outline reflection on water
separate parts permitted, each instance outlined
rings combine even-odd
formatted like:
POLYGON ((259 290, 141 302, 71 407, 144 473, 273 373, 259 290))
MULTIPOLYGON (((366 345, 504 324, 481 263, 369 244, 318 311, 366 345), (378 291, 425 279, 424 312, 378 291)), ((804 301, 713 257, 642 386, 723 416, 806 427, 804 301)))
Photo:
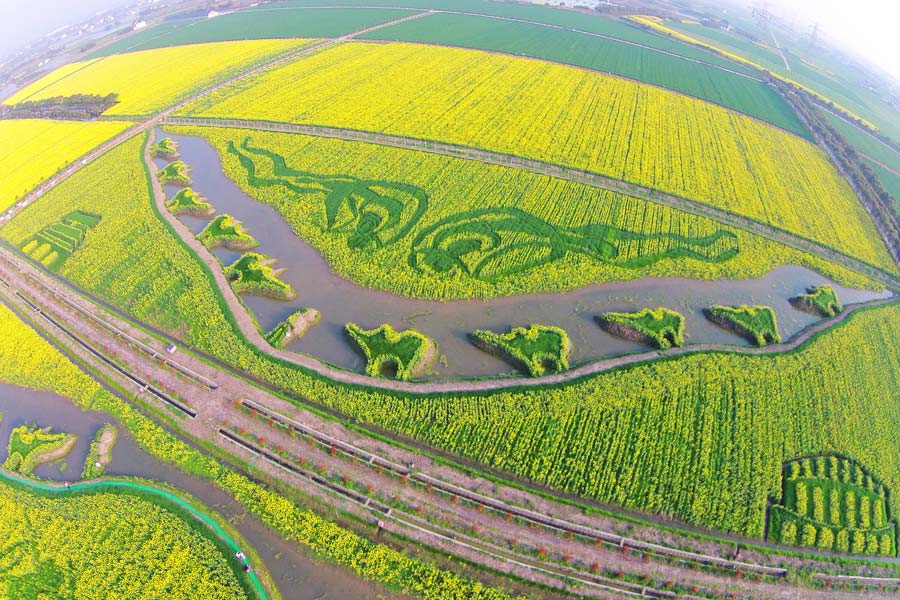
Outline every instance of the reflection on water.
MULTIPOLYGON (((322 256, 296 234, 273 207, 253 200, 223 173, 219 156, 204 138, 169 135, 180 144, 181 159, 192 166, 193 189, 206 197, 219 213, 228 213, 243 221, 248 230, 261 244, 256 250, 277 259, 278 266, 287 270, 280 276, 298 292, 295 300, 288 302, 247 295, 241 297, 264 329, 269 329, 304 305, 321 310, 321 322, 302 339, 289 344, 288 350, 310 354, 332 364, 361 372, 364 362, 343 333, 345 323, 353 321, 367 328, 386 322, 401 330, 411 326, 436 340, 448 364, 436 367, 440 377, 484 376, 510 372, 508 363, 473 348, 466 334, 476 329, 507 330, 510 326, 538 323, 560 326, 568 332, 573 342, 572 364, 644 350, 642 345, 611 336, 597 326, 593 318, 602 311, 629 311, 647 307, 667 306, 686 315, 686 343, 709 342, 742 345, 750 343, 706 321, 701 311, 712 304, 764 304, 774 307, 782 337, 786 340, 818 318, 793 308, 787 300, 813 286, 831 282, 845 306, 885 295, 844 288, 801 266, 782 266, 759 279, 740 281, 700 281, 677 278, 652 279, 592 286, 564 293, 535 294, 494 299, 443 302, 411 299, 357 285, 335 274, 322 256)), ((179 217, 195 232, 199 232, 208 221, 190 217, 179 217)), ((213 252, 227 265, 239 255, 219 248, 213 252)))
POLYGON ((104 423, 111 422, 119 429, 119 438, 113 450, 112 460, 106 471, 107 475, 126 475, 164 482, 191 495, 229 520, 259 554, 285 600, 317 600, 332 598, 367 600, 377 597, 388 599, 402 597, 393 595, 339 567, 308 557, 299 545, 288 543, 273 533, 224 492, 207 481, 188 475, 170 465, 164 464, 139 448, 127 430, 103 413, 81 411, 67 399, 52 393, 30 390, 0 382, 0 412, 4 416, 0 425, 0 462, 5 461, 10 431, 23 423, 34 424, 78 435, 77 445, 65 460, 68 466, 62 473, 57 465, 43 465, 34 472, 40 478, 73 481, 79 479, 91 439, 104 423))

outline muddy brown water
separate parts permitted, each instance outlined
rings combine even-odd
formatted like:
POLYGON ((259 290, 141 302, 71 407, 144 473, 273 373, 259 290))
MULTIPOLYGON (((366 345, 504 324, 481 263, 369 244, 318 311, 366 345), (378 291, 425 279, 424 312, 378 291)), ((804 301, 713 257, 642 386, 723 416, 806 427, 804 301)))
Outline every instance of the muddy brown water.
POLYGON ((187 474, 158 460, 140 448, 128 431, 106 413, 82 411, 69 400, 56 394, 0 383, 0 412, 4 416, 0 425, 0 461, 5 461, 8 452, 7 441, 13 428, 27 423, 75 434, 79 437, 72 451, 64 460, 66 467, 62 471, 58 464, 44 464, 34 472, 39 478, 60 481, 79 480, 91 439, 104 423, 113 423, 119 431, 119 437, 112 451, 112 461, 105 471, 109 475, 133 476, 166 483, 189 494, 230 522, 259 554, 285 600, 323 600, 337 598, 351 600, 369 600, 375 598, 400 600, 406 596, 396 595, 358 577, 348 570, 311 557, 298 545, 287 542, 274 533, 223 491, 209 482, 187 474))
MULTIPOLYGON (((287 268, 280 276, 298 292, 292 302, 242 294, 243 303, 251 310, 263 330, 269 330, 303 305, 321 310, 321 321, 301 339, 288 344, 288 350, 312 355, 340 367, 362 372, 365 362, 343 332, 347 321, 369 328, 386 322, 398 329, 413 327, 436 340, 447 365, 437 364, 432 378, 486 377, 512 373, 511 365, 472 346, 467 335, 475 329, 507 330, 511 326, 539 323, 560 326, 572 336, 573 348, 570 363, 575 364, 647 350, 643 345, 612 336, 596 325, 595 316, 605 311, 629 311, 664 306, 684 313, 686 320, 686 343, 718 343, 748 346, 749 342, 710 323, 701 311, 712 304, 762 304, 774 307, 783 339, 787 339, 819 319, 796 309, 787 300, 814 285, 832 284, 845 306, 890 295, 845 288, 802 266, 781 266, 760 279, 701 281, 678 278, 647 278, 635 281, 590 286, 567 292, 523 295, 485 300, 439 301, 412 299, 361 286, 335 273, 321 254, 298 236, 275 208, 251 198, 223 173, 219 155, 205 138, 157 131, 157 137, 170 136, 178 142, 181 159, 192 166, 193 189, 207 198, 219 214, 228 213, 239 219, 261 244, 254 250, 277 259, 279 268, 287 268)), ((197 234, 209 220, 184 216, 179 218, 197 234)), ((225 264, 230 264, 240 254, 217 248, 214 253, 225 264)), ((171 197, 178 188, 169 185, 167 191, 171 197)), ((161 168, 167 161, 156 161, 161 168)))

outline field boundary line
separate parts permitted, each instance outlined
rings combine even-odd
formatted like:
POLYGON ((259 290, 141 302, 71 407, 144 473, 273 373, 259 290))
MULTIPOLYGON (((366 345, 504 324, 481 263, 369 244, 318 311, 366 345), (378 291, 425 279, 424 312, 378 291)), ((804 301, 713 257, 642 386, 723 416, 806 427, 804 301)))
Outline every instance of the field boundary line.
POLYGON ((336 38, 330 38, 303 47, 252 67, 220 82, 199 91, 190 97, 182 100, 142 121, 130 120, 134 125, 72 161, 64 169, 39 185, 0 215, 0 228, 22 210, 68 178, 110 150, 135 136, 156 126, 170 114, 197 100, 216 92, 225 87, 265 70, 309 53, 315 52, 330 45, 337 44, 373 30, 420 17, 430 13, 423 11, 402 18, 368 27, 336 38))
POLYGON ((872 279, 895 291, 900 290, 900 278, 870 264, 835 249, 766 223, 697 201, 593 172, 534 159, 445 142, 373 132, 305 124, 282 123, 241 119, 190 117, 166 117, 162 125, 204 126, 290 133, 364 142, 449 156, 520 169, 619 193, 663 205, 745 231, 814 255, 872 279))

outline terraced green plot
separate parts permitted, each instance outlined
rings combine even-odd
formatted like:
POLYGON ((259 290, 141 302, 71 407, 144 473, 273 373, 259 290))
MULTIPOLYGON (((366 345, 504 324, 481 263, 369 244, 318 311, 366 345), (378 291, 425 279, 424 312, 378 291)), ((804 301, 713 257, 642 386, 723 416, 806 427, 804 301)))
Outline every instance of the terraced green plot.
POLYGON ((268 296, 278 299, 290 300, 297 295, 291 286, 280 279, 277 272, 273 267, 274 260, 264 255, 255 253, 246 253, 225 269, 225 274, 230 280, 235 292, 242 293, 248 293, 268 296))
POLYGON ((714 305, 705 310, 706 317, 725 328, 734 330, 738 334, 742 335, 758 346, 781 342, 781 338, 778 332, 776 315, 770 306, 749 306, 745 305, 737 307, 714 305))
POLYGON ((65 216, 62 221, 46 226, 38 233, 24 241, 21 246, 23 252, 52 270, 57 270, 82 244, 87 231, 97 225, 100 220, 100 216, 80 211, 75 211, 65 216))
POLYGON ((598 317, 599 324, 608 331, 621 337, 651 344, 661 349, 684 345, 684 317, 678 312, 663 308, 656 309, 645 309, 637 312, 629 313, 607 312, 598 317))
POLYGON ((346 332, 363 352, 367 360, 366 373, 373 377, 385 376, 403 380, 408 380, 425 373, 437 358, 437 347, 434 341, 417 331, 410 329, 398 332, 388 323, 371 330, 364 330, 354 323, 346 323, 346 332))

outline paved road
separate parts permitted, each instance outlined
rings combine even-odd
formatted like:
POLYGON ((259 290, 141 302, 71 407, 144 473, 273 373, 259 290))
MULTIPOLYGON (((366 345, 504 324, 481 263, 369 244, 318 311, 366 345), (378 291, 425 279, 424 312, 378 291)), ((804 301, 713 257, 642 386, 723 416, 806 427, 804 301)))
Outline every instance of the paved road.
MULTIPOLYGON (((132 490, 153 496, 186 511, 194 518, 210 529, 214 535, 221 539, 232 552, 238 552, 241 547, 222 527, 214 518, 183 498, 164 488, 142 482, 109 478, 104 478, 83 482, 76 482, 67 484, 59 482, 37 481, 20 476, 0 467, 0 479, 35 490, 61 496, 77 495, 81 492, 96 490, 107 490, 113 492, 124 490, 132 490)), ((269 598, 255 572, 251 570, 247 575, 258 598, 265 600, 269 598)), ((225 560, 235 560, 234 556, 226 556, 225 560)))

